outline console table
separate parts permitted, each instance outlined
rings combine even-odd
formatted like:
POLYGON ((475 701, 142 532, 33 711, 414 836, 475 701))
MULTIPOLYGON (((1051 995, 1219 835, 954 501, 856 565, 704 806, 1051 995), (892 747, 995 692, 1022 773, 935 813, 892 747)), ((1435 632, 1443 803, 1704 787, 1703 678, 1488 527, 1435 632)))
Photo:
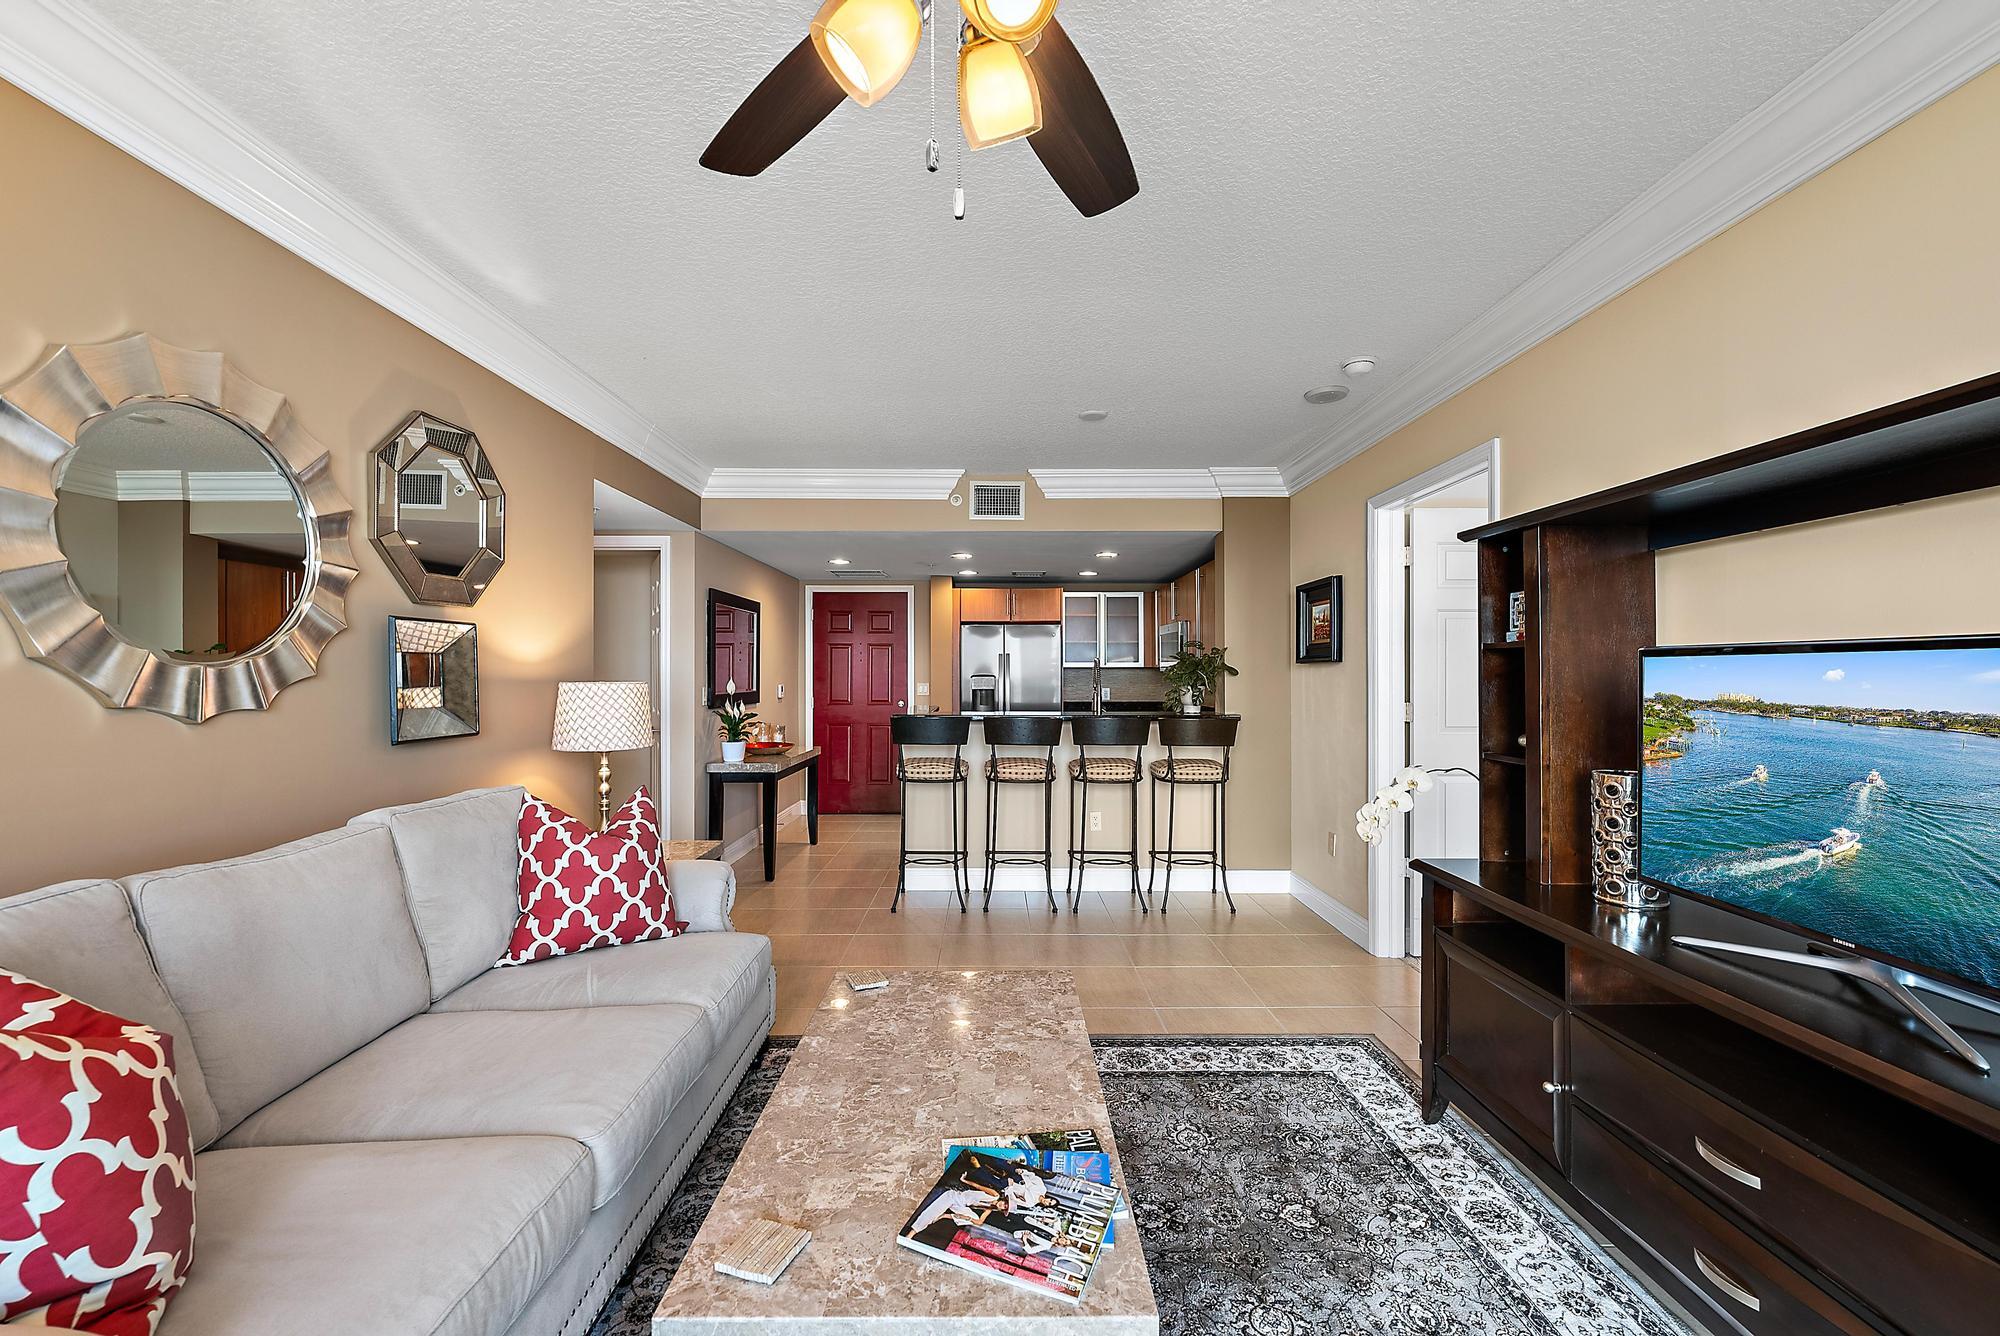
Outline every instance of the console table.
POLYGON ((819 808, 819 761, 822 749, 815 747, 798 753, 766 760, 750 758, 734 763, 720 761, 708 763, 708 838, 719 841, 723 838, 724 800, 727 785, 744 783, 762 785, 762 834, 764 877, 767 882, 774 880, 778 820, 777 797, 779 782, 803 769, 806 777, 806 811, 810 844, 816 845, 819 808))

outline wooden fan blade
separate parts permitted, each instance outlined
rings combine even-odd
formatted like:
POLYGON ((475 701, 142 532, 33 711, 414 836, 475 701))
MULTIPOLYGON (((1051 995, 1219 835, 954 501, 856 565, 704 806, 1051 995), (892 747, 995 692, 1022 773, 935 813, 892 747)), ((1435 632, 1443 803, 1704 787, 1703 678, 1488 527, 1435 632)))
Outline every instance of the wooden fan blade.
POLYGON ((1086 62, 1058 21, 1051 19, 1040 35, 1036 48, 1026 57, 1038 84, 1043 114, 1043 128, 1028 139, 1031 147, 1064 193, 1085 217, 1094 217, 1120 205, 1138 194, 1139 184, 1131 157, 1113 114, 1086 62))
POLYGON ((845 98, 845 94, 826 69, 809 36, 782 59, 732 115, 702 155, 701 165, 717 172, 742 176, 757 176, 814 130, 845 98))

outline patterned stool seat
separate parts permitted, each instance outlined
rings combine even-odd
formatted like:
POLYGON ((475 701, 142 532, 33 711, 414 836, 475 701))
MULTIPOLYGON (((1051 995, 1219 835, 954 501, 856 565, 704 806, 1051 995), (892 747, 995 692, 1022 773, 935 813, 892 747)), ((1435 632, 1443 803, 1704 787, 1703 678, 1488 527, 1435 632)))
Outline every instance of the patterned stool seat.
POLYGON ((1136 783, 1139 777, 1138 761, 1123 757, 1080 757, 1070 761, 1069 773, 1072 779, 1086 779, 1092 782, 1123 783, 1136 783))
POLYGON ((1054 778, 1052 765, 1046 758, 1024 757, 996 757, 989 757, 987 768, 988 777, 999 782, 1012 783, 1050 783, 1054 778))
POLYGON ((1223 783, 1226 771, 1220 761, 1204 758, 1175 758, 1171 761, 1158 759, 1149 766, 1152 776, 1157 779, 1188 783, 1223 783))
POLYGON ((942 756, 905 757, 901 766, 901 777, 908 782, 922 783, 953 782, 967 778, 969 768, 965 760, 942 756))

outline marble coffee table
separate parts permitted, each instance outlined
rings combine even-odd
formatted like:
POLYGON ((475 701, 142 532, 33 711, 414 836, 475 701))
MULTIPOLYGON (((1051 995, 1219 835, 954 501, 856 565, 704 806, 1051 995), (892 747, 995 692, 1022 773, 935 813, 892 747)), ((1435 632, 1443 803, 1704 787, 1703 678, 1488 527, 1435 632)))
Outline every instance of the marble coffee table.
POLYGON ((1117 1163, 1108 1117, 1073 980, 1058 971, 890 972, 888 989, 855 995, 837 975, 653 1317, 653 1336, 770 1332, 791 1336, 857 1336, 888 1331, 976 1336, 1155 1336, 1160 1325, 1134 1221, 1119 1220, 1116 1241, 1076 1306, 947 1266, 896 1246, 897 1232, 942 1171, 940 1142, 949 1137, 1080 1127, 1094 1127, 1117 1163), (714 1259, 745 1224, 763 1216, 811 1231, 812 1243, 770 1288, 716 1273, 714 1259))

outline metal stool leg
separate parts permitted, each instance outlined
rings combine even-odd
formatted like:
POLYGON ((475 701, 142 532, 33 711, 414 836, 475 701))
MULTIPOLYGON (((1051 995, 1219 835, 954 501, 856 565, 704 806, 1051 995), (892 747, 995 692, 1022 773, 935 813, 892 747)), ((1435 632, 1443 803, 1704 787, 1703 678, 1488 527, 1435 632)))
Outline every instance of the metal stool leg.
POLYGON ((1229 890, 1226 860, 1227 841, 1226 834, 1227 825, 1225 785, 1219 783, 1216 787, 1217 833, 1217 859, 1220 869, 1223 891, 1232 916, 1237 912, 1229 890))
POLYGON ((1150 781, 1150 807, 1148 819, 1149 831, 1149 858, 1147 888, 1150 897, 1158 877, 1160 849, 1158 824, 1160 780, 1155 776, 1150 781))
POLYGON ((985 858, 985 883, 982 913, 989 913, 997 867, 995 848, 997 837, 997 785, 993 774, 989 771, 986 783, 987 809, 985 821, 986 835, 985 858))
POLYGON ((1047 781, 1044 785, 1044 839, 1043 860, 1047 898, 1052 913, 1059 912, 1053 889, 1053 790, 1055 786, 1053 763, 1051 762, 1047 781))
POLYGON ((1139 796, 1141 786, 1135 772, 1135 780, 1129 787, 1131 802, 1131 814, 1129 848, 1131 863, 1131 892, 1134 897, 1143 898, 1139 881, 1137 824, 1138 818, 1139 796))
POLYGON ((1170 899, 1172 876, 1175 864, 1176 837, 1175 833, 1177 784, 1171 777, 1166 783, 1168 805, 1167 824, 1167 843, 1165 869, 1165 880, 1161 903, 1164 911, 1170 899))
POLYGON ((958 820, 955 824, 955 830, 963 830, 963 844, 958 844, 955 837, 955 883, 958 887, 962 913, 968 913, 970 888, 969 869, 970 827, 969 807, 970 777, 960 780, 958 787, 958 820))
POLYGON ((899 782, 899 849, 897 886, 890 909, 891 914, 896 913, 899 904, 905 893, 907 874, 907 784, 899 782))

